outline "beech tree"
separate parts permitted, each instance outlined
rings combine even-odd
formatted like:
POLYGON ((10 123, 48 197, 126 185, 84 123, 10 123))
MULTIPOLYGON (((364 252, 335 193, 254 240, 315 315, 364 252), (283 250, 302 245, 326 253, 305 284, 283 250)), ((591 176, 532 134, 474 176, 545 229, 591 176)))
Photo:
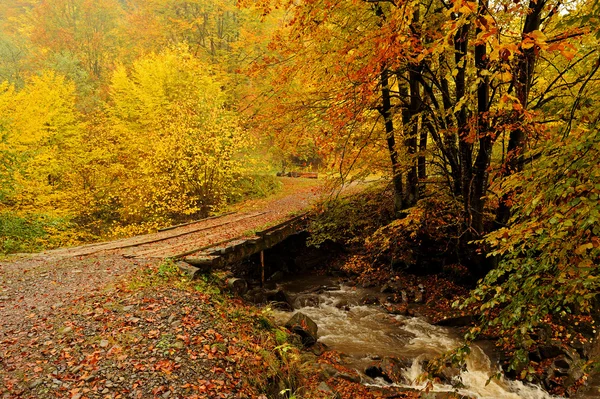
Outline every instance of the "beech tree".
POLYGON ((118 201, 121 205, 122 219, 130 223, 148 222, 157 225, 164 223, 166 218, 175 218, 179 215, 206 216, 208 212, 223 204, 235 180, 243 171, 241 151, 251 144, 249 138, 239 126, 236 115, 225 107, 226 96, 216 69, 195 59, 184 46, 146 57, 135 62, 131 72, 123 67, 118 67, 112 78, 109 114, 115 142, 113 150, 124 169, 118 201))
POLYGON ((10 172, 10 180, 11 194, 4 199, 4 203, 13 204, 18 210, 31 211, 42 209, 59 209, 64 213, 74 210, 70 207, 70 181, 68 177, 71 159, 70 155, 78 144, 81 132, 80 116, 75 108, 75 87, 63 77, 48 71, 28 80, 24 89, 17 91, 10 85, 3 86, 2 105, 5 173, 10 172))
POLYGON ((333 3, 322 0, 301 2, 252 2, 260 7, 287 7, 292 15, 272 44, 280 49, 279 62, 272 62, 279 70, 277 84, 282 89, 276 99, 295 98, 286 108, 294 113, 318 114, 328 122, 331 131, 326 134, 334 150, 360 132, 368 132, 359 153, 367 146, 379 147, 384 139, 395 193, 397 212, 414 205, 423 192, 423 184, 443 180, 447 189, 462 201, 466 241, 478 238, 494 227, 506 225, 514 197, 509 191, 498 198, 494 195, 504 178, 523 169, 527 151, 534 149, 542 138, 551 134, 548 121, 544 112, 562 97, 561 91, 573 90, 582 85, 584 76, 577 76, 575 65, 589 65, 592 58, 577 49, 584 37, 590 37, 583 25, 565 24, 558 16, 573 17, 590 6, 586 1, 568 9, 560 1, 546 0, 491 3, 487 1, 357 1, 333 3), (307 83, 298 89, 294 83, 301 79, 307 83))
MULTIPOLYGON (((0 122, 0 218, 38 218, 49 221, 56 214, 65 222, 61 227, 72 232, 74 239, 90 239, 88 233, 97 236, 146 232, 168 223, 217 211, 235 192, 234 182, 260 161, 260 150, 253 148, 250 163, 247 149, 254 141, 243 128, 236 110, 242 87, 248 87, 248 78, 237 72, 239 58, 254 56, 265 40, 258 20, 249 21, 250 11, 237 9, 233 1, 161 1, 65 0, 51 1, 5 0, 0 6, 0 122)), ((48 225, 53 235, 57 229, 48 225)))

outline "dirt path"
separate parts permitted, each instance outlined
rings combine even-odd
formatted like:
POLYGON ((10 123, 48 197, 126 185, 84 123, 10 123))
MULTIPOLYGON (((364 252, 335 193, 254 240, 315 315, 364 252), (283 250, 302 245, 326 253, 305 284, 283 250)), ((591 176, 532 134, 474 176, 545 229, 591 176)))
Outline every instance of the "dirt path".
MULTIPOLYGON (((168 397, 167 392, 178 393, 172 397, 188 397, 184 388, 171 389, 165 371, 132 381, 119 381, 120 370, 107 362, 108 374, 100 372, 93 362, 80 369, 76 366, 91 356, 106 356, 112 347, 125 348, 123 340, 134 339, 145 343, 150 358, 145 360, 151 365, 157 362, 156 348, 167 333, 169 342, 163 346, 175 345, 180 356, 163 358, 162 362, 179 357, 181 363, 199 356, 185 357, 174 337, 187 331, 184 327, 168 332, 173 320, 161 322, 161 316, 152 315, 154 308, 148 309, 145 303, 159 303, 167 318, 181 319, 193 312, 185 309, 195 295, 175 290, 167 301, 164 293, 153 290, 132 290, 127 287, 133 275, 148 270, 155 274, 161 259, 179 252, 240 236, 246 232, 276 223, 290 214, 302 211, 321 194, 319 185, 289 178, 282 194, 273 198, 249 202, 233 213, 153 234, 109 242, 43 252, 14 261, 0 263, 0 398, 33 397, 63 397, 67 398, 108 397, 139 397, 168 397), (137 320, 133 329, 139 332, 137 338, 122 337, 121 330, 131 327, 131 318, 137 320), (161 304, 166 301, 178 307, 168 310, 161 304), (151 381, 154 388, 142 387, 140 382, 151 381), (156 385, 157 377, 164 383, 156 385)), ((213 318, 198 308, 194 317, 213 318)), ((199 386, 197 382, 186 381, 191 386, 199 386)), ((218 386, 219 382, 209 383, 205 386, 218 386)), ((205 348, 201 345, 196 350, 202 352, 205 348)), ((131 362, 123 362, 128 367, 133 367, 131 362)), ((148 354, 136 354, 142 359, 148 354)))
POLYGON ((156 266, 158 261, 143 263, 116 255, 100 254, 82 259, 71 258, 23 270, 22 276, 3 274, 3 283, 20 289, 11 292, 11 299, 0 303, 2 326, 0 330, 0 399, 32 398, 110 399, 123 398, 261 398, 257 385, 248 376, 256 375, 265 360, 260 351, 272 350, 275 344, 265 334, 255 330, 256 313, 239 302, 228 299, 203 282, 183 281, 174 270, 156 266))
POLYGON ((213 218, 161 232, 114 241, 48 251, 32 255, 16 261, 0 263, 0 319, 2 323, 0 338, 7 335, 12 325, 20 323, 24 315, 32 312, 45 314, 76 298, 102 289, 115 280, 143 264, 154 264, 168 256, 240 236, 246 232, 273 224, 291 214, 305 209, 321 194, 321 185, 297 179, 282 179, 285 185, 283 193, 276 197, 253 201, 242 206, 239 211, 220 217, 213 218))

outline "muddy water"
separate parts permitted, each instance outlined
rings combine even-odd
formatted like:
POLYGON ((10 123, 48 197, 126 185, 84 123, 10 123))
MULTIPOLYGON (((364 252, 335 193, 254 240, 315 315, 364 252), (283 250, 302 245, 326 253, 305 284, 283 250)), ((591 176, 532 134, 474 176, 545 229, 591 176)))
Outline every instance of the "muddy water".
MULTIPOLYGON (((319 277, 308 277, 278 285, 289 293, 294 303, 295 312, 300 311, 315 321, 319 329, 319 340, 330 348, 346 354, 345 361, 347 366, 354 368, 361 373, 375 359, 387 356, 412 359, 412 366, 403 370, 404 378, 412 383, 404 386, 417 388, 424 387, 425 383, 419 381, 419 376, 423 373, 422 364, 424 360, 431 359, 460 345, 458 334, 451 329, 434 326, 419 318, 390 315, 378 306, 366 306, 360 304, 362 298, 368 294, 385 298, 385 295, 372 290, 341 286, 330 280, 319 277)), ((481 348, 474 346, 467 362, 467 369, 459 375, 463 388, 457 390, 451 386, 438 384, 433 387, 437 391, 457 391, 462 394, 481 399, 544 399, 557 398, 546 393, 539 387, 512 381, 494 379, 488 382, 490 376, 498 372, 498 368, 494 366, 481 348)), ((294 312, 275 311, 275 319, 283 325, 294 312)), ((385 385, 385 381, 374 380, 364 377, 363 383, 377 385, 385 385)))

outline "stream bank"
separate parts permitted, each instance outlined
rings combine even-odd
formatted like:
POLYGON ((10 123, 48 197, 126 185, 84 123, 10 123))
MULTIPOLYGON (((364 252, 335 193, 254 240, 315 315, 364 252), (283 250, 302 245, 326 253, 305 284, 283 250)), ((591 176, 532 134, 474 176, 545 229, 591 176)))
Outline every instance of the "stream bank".
POLYGON ((464 368, 460 369, 449 364, 436 374, 432 383, 420 379, 430 362, 461 344, 460 333, 456 328, 431 325, 424 316, 391 314, 376 303, 372 303, 373 299, 385 300, 385 294, 373 288, 355 287, 340 283, 340 279, 320 276, 296 278, 279 283, 274 288, 287 293, 294 310, 273 310, 273 316, 278 325, 284 326, 293 315, 303 314, 318 325, 318 340, 316 345, 308 348, 311 367, 319 369, 324 385, 335 385, 336 378, 363 385, 374 394, 396 395, 400 393, 421 395, 432 398, 463 397, 482 399, 547 399, 554 398, 539 387, 505 379, 490 379, 499 369, 485 352, 486 342, 474 346, 464 368))
MULTIPOLYGON (((428 397, 451 397, 450 394, 480 399, 503 398, 547 399, 565 397, 555 392, 553 396, 542 389, 542 384, 546 389, 560 386, 570 376, 572 385, 583 377, 575 367, 583 356, 559 347, 549 351, 538 351, 547 368, 546 381, 538 380, 539 385, 531 385, 511 378, 489 379, 504 372, 499 365, 507 357, 493 345, 492 341, 481 341, 473 345, 465 366, 460 369, 447 362, 436 372, 431 362, 441 355, 460 346, 465 327, 472 325, 475 316, 451 309, 451 304, 455 299, 468 293, 467 288, 442 275, 417 276, 405 274, 389 277, 383 285, 380 270, 374 271, 370 277, 361 279, 337 268, 326 275, 320 266, 342 256, 345 264, 355 262, 352 257, 334 246, 319 250, 302 245, 307 237, 296 237, 265 255, 266 276, 270 276, 264 289, 254 287, 245 296, 246 300, 256 303, 270 304, 277 324, 283 327, 293 315, 300 313, 316 323, 318 329, 317 344, 306 349, 304 356, 307 364, 318 373, 319 385, 343 397, 356 397, 356 389, 364 389, 373 397, 420 397, 424 389, 429 391, 428 397), (432 382, 418 380, 425 372, 432 378, 432 382), (345 391, 352 392, 349 396, 343 396, 345 391)), ((303 346, 293 335, 288 342, 303 346)), ((587 399, 595 396, 579 396, 587 399)))

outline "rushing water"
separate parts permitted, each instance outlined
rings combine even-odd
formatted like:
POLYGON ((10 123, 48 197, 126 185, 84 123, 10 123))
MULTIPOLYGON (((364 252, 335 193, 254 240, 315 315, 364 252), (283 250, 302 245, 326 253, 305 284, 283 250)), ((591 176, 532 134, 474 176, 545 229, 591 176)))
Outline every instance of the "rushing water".
MULTIPOLYGON (((421 318, 390 315, 378 306, 359 305, 361 299, 365 294, 380 295, 372 290, 331 285, 325 290, 314 291, 325 282, 322 278, 309 278, 280 284, 292 296, 295 310, 305 314, 315 321, 319 329, 319 341, 331 348, 348 355, 345 359, 346 365, 354 368, 362 373, 374 358, 382 358, 386 356, 412 359, 412 366, 403 370, 403 377, 412 383, 405 386, 416 388, 424 387, 426 383, 420 382, 419 377, 423 372, 422 365, 424 360, 433 358, 460 345, 457 334, 451 329, 431 325, 421 318)), ((466 370, 459 373, 463 388, 457 390, 450 385, 434 384, 435 391, 457 391, 462 394, 481 399, 543 399, 558 398, 548 394, 539 387, 515 381, 490 379, 498 370, 481 348, 474 346, 467 361, 466 370)), ((294 313, 278 311, 274 313, 277 321, 283 324, 294 313)), ((365 383, 380 385, 387 384, 379 379, 373 381, 365 376, 365 383)))

